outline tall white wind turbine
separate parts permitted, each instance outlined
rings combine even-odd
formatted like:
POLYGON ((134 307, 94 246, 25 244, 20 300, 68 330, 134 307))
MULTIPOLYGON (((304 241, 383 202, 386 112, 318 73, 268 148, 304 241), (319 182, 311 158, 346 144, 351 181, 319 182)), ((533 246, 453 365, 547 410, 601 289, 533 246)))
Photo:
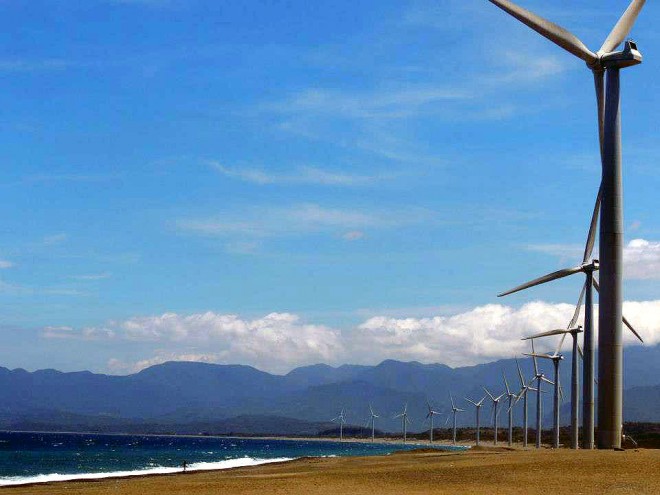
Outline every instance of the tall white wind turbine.
POLYGON ((596 54, 590 50, 574 35, 565 29, 507 0, 488 0, 538 33, 585 62, 593 74, 597 99, 599 136, 602 170, 598 199, 596 203, 595 214, 600 210, 600 261, 601 285, 599 310, 598 423, 598 447, 609 449, 621 447, 623 417, 622 412, 622 393, 623 387, 622 360, 623 198, 621 152, 620 82, 620 70, 641 63, 643 58, 632 40, 626 40, 623 51, 614 51, 627 37, 644 5, 646 0, 633 0, 614 27, 596 54))

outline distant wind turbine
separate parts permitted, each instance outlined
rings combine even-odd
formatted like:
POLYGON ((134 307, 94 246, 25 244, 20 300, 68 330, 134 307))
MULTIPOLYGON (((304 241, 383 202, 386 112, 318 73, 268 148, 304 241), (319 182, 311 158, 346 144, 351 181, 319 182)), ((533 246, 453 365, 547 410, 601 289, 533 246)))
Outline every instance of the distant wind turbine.
POLYGON ((509 407, 510 411, 520 399, 523 398, 523 447, 527 448, 528 444, 528 391, 534 391, 538 390, 532 387, 525 380, 518 360, 516 357, 516 362, 519 380, 520 380, 521 388, 518 393, 515 402, 509 407))
POLYGON ((537 396, 536 425, 536 448, 541 448, 542 426, 542 403, 541 399, 542 389, 542 383, 546 382, 554 385, 554 383, 545 377, 544 373, 539 370, 534 347, 534 339, 530 339, 532 350, 531 354, 533 361, 535 375, 529 383, 528 385, 528 389, 535 380, 537 384, 536 390, 537 396))
POLYGON ((507 394, 504 393, 497 397, 494 397, 486 387, 483 387, 484 390, 490 398, 492 403, 493 413, 494 435, 494 445, 497 445, 498 441, 498 408, 500 400, 507 394))
POLYGON ((344 409, 342 409, 339 415, 331 420, 333 422, 339 422, 340 434, 339 440, 343 442, 343 427, 346 422, 345 419, 344 409))
POLYGON ((466 400, 475 406, 476 414, 476 443, 475 441, 476 446, 480 446, 480 410, 486 398, 485 395, 482 399, 477 402, 465 397, 465 401, 466 400))
POLYGON ((573 340, 572 357, 571 390, 571 449, 578 449, 579 440, 578 421, 579 397, 579 386, 578 355, 580 351, 577 339, 577 335, 582 332, 582 328, 580 326, 564 330, 559 329, 541 333, 533 336, 524 338, 523 340, 546 337, 546 336, 563 335, 554 353, 555 356, 559 355, 566 335, 570 334, 573 340))
POLYGON ((407 404, 406 402, 403 412, 395 416, 394 415, 394 419, 401 418, 402 420, 403 442, 404 443, 406 443, 407 435, 407 424, 411 424, 408 418, 407 408, 407 404))
POLYGON ((371 437, 373 443, 375 440, 375 418, 378 418, 379 416, 375 414, 371 404, 369 404, 370 416, 369 422, 371 423, 371 437))
POLYGON ((508 445, 512 447, 513 441, 513 400, 517 398, 517 395, 511 391, 507 380, 505 372, 503 372, 503 376, 506 389, 506 395, 508 399, 508 445))
POLYGON ((563 400, 563 394, 560 382, 559 369, 560 362, 564 359, 563 355, 556 353, 551 355, 549 354, 544 354, 534 353, 532 354, 524 354, 536 359, 537 357, 552 360, 554 367, 554 382, 550 382, 554 384, 553 413, 553 448, 559 448, 559 438, 560 428, 559 411, 560 407, 559 403, 561 397, 563 400))
POLYGON ((433 441, 434 419, 434 416, 440 414, 440 413, 432 409, 432 407, 428 400, 427 399, 427 403, 428 413, 426 419, 430 421, 430 436, 429 440, 431 444, 433 441))
MULTIPOLYGON (((452 408, 453 424, 453 431, 452 440, 453 444, 456 444, 457 420, 456 416, 458 412, 464 412, 464 410, 456 407, 453 398, 452 394, 450 392, 450 399, 452 408)), ((449 420, 450 417, 448 416, 446 421, 445 426, 449 420)))

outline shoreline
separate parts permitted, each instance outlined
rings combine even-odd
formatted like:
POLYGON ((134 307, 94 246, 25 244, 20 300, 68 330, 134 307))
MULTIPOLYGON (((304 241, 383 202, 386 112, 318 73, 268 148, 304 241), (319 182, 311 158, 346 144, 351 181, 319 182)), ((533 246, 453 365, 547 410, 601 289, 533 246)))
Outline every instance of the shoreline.
POLYGON ((133 477, 33 484, 7 487, 14 495, 60 495, 101 495, 109 492, 130 495, 153 495, 165 493, 183 493, 195 495, 210 495, 216 493, 231 493, 235 495, 248 495, 266 493, 294 495, 318 495, 343 490, 355 495, 391 495, 405 493, 426 494, 559 493, 603 494, 608 493, 660 493, 660 451, 643 449, 624 451, 582 451, 542 449, 526 451, 514 449, 488 447, 457 452, 422 449, 395 453, 385 456, 314 458, 303 457, 289 461, 213 471, 196 471, 188 473, 158 474, 133 477))
MULTIPOLYGON (((439 442, 431 444, 416 439, 405 443, 393 438, 376 438, 373 442, 369 439, 353 438, 344 438, 342 442, 333 438, 266 436, 176 435, 162 435, 152 434, 143 436, 174 438, 198 438, 244 440, 255 440, 279 442, 293 442, 362 444, 366 445, 375 444, 391 446, 394 451, 382 453, 349 455, 328 455, 289 457, 252 457, 248 456, 210 461, 191 462, 187 468, 186 474, 207 471, 219 471, 270 464, 289 462, 304 458, 315 459, 338 457, 377 457, 424 448, 438 452, 452 452, 469 450, 470 446, 439 442)), ((21 476, 8 476, 0 479, 0 488, 20 487, 58 484, 68 482, 85 482, 155 476, 166 476, 184 473, 182 466, 142 466, 131 469, 103 472, 104 471, 71 473, 52 472, 21 476)), ((11 431, 10 433, 77 435, 99 435, 91 432, 57 432, 11 431)), ((125 436, 137 436, 132 434, 113 433, 100 435, 125 436)))

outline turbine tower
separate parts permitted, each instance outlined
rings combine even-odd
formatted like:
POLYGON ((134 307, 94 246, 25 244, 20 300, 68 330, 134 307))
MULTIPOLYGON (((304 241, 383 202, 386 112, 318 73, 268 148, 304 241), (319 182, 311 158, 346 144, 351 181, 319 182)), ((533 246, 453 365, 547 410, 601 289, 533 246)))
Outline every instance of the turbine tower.
POLYGON ((620 93, 620 70, 641 63, 642 57, 633 41, 626 41, 623 51, 613 51, 627 38, 646 0, 633 0, 596 53, 592 52, 573 34, 561 27, 507 0, 488 0, 546 38, 584 61, 593 73, 597 98, 599 135, 602 170, 600 189, 596 209, 600 209, 600 258, 601 286, 599 310, 599 323, 598 384, 599 388, 598 409, 598 448, 621 448, 622 432, 622 327, 623 219, 623 201, 621 147, 620 93))
POLYGON ((494 397, 484 386, 483 388, 484 390, 490 398, 492 402, 493 412, 494 434, 494 445, 497 445, 498 441, 498 411, 499 401, 507 394, 504 393, 497 397, 494 397))
POLYGON ((578 449, 579 439, 578 417, 579 401, 579 376, 578 356, 580 349, 577 340, 578 334, 582 332, 582 327, 578 327, 565 330, 553 330, 521 339, 523 340, 546 337, 546 336, 563 335, 555 351, 554 355, 559 355, 566 335, 570 334, 573 340, 572 355, 571 388, 571 449, 578 449))
POLYGON ((476 414, 476 446, 480 446, 480 410, 487 396, 484 396, 480 401, 476 402, 466 397, 465 396, 465 400, 466 400, 475 406, 476 414))
POLYGON ((537 449, 541 447, 542 431, 542 403, 541 399, 542 389, 542 383, 546 382, 554 385, 554 383, 546 378, 543 372, 539 370, 534 347, 534 339, 530 339, 531 343, 532 351, 531 355, 533 362, 535 375, 529 383, 528 388, 536 379, 537 385, 536 389, 537 397, 536 424, 536 447, 537 449))
POLYGON ((433 443, 434 415, 439 415, 440 413, 432 409, 431 405, 427 399, 427 403, 428 413, 426 419, 430 421, 430 437, 429 439, 430 443, 433 443))
POLYGON ((333 422, 337 422, 339 423, 340 431, 340 436, 339 438, 340 442, 343 441, 343 425, 346 423, 345 418, 344 409, 342 409, 339 415, 331 420, 333 422))
POLYGON ((393 417, 393 419, 402 418, 403 443, 405 444, 406 443, 407 435, 407 424, 410 424, 410 420, 408 419, 407 408, 407 402, 404 406, 404 408, 403 412, 393 417))
POLYGON ((521 387, 514 402, 509 409, 512 409, 518 402, 523 397, 523 447, 527 448, 528 444, 528 391, 534 391, 538 390, 530 386, 532 384, 527 384, 522 373, 518 359, 516 358, 517 369, 521 387))
MULTIPOLYGON (((456 442, 457 420, 456 418, 457 412, 464 412, 464 410, 456 407, 452 396, 450 392, 450 398, 452 410, 453 420, 453 429, 452 442, 455 446, 456 442)), ((446 425, 449 419, 449 415, 446 420, 445 425, 446 425)))
POLYGON ((503 372, 503 376, 506 390, 506 395, 508 399, 508 445, 512 447, 513 441, 513 400, 518 397, 516 394, 511 392, 506 376, 505 372, 503 372))
POLYGON ((378 418, 379 416, 375 414, 371 404, 369 404, 370 415, 371 431, 371 438, 373 443, 375 440, 375 418, 378 418))

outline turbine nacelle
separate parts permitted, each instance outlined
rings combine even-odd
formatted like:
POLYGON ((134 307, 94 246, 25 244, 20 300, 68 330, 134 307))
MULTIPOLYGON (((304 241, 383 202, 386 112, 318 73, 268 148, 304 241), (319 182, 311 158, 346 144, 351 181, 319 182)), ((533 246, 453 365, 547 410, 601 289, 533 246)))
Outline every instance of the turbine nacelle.
POLYGON ((616 68, 620 69, 640 64, 643 60, 643 58, 637 47, 636 43, 631 40, 626 40, 623 50, 608 53, 600 55, 600 65, 604 68, 616 68))

